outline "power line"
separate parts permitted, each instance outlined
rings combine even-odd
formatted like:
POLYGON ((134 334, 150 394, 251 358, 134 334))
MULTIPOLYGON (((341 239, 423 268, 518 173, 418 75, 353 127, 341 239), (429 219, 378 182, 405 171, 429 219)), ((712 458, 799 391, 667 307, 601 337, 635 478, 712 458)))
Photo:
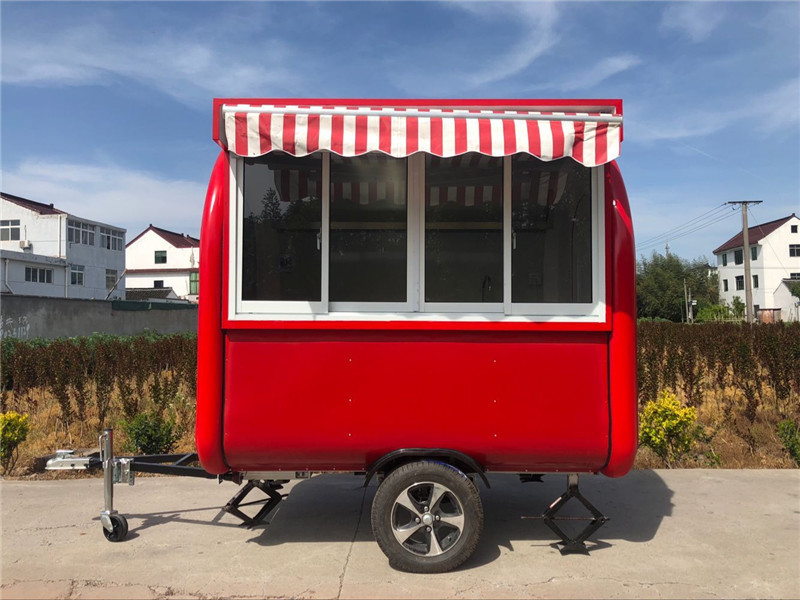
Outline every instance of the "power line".
POLYGON ((707 217, 712 218, 710 213, 717 213, 721 214, 722 210, 726 208, 726 204, 724 203, 698 216, 683 224, 677 226, 663 233, 643 241, 641 245, 649 245, 654 242, 659 242, 664 241, 660 238, 666 238, 670 237, 672 233, 683 228, 691 225, 697 221, 707 217))
POLYGON ((669 241, 679 239, 695 232, 706 228, 726 220, 736 215, 734 213, 730 213, 719 217, 712 221, 703 223, 665 239, 656 241, 649 244, 641 245, 637 244, 637 250, 644 250, 658 246, 663 242, 669 240, 669 241))

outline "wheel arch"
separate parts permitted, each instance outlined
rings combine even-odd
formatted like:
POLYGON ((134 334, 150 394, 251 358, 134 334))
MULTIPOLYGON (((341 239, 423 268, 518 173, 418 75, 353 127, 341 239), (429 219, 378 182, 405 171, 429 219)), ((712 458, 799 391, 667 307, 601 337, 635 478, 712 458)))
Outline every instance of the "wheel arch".
POLYGON ((405 448, 392 451, 382 456, 371 464, 366 472, 364 487, 368 485, 373 476, 378 473, 387 473, 405 464, 420 459, 436 460, 450 465, 468 474, 473 473, 478 474, 486 487, 490 489, 490 484, 486 476, 484 467, 477 461, 465 453, 455 450, 443 448, 405 448))

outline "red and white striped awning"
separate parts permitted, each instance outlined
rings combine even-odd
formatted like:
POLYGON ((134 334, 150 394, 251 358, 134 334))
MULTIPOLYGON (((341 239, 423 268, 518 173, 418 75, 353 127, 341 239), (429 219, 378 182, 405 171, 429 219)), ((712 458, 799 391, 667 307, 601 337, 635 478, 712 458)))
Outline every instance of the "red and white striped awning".
POLYGON ((620 152, 622 117, 608 113, 533 112, 529 111, 364 107, 244 105, 223 105, 225 139, 223 143, 231 153, 244 157, 257 157, 273 151, 282 151, 299 158, 323 149, 349 158, 372 152, 381 152, 399 159, 420 152, 451 158, 471 151, 491 156, 506 156, 525 152, 545 161, 569 157, 588 167, 598 166, 616 159, 620 152))

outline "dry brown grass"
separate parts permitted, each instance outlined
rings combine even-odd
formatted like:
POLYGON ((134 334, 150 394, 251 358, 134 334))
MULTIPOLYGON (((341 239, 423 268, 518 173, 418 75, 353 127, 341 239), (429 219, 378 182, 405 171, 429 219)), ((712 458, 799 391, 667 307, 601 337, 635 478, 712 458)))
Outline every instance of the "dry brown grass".
MULTIPOLYGON (((791 414, 787 415, 778 409, 779 404, 767 387, 763 386, 761 401, 755 418, 751 424, 743 408, 744 402, 741 392, 735 388, 715 389, 709 383, 698 406, 698 420, 707 435, 687 456, 676 463, 679 468, 792 468, 796 467, 777 435, 777 423, 788 416, 797 419, 800 415, 797 396, 790 398, 791 414)), ((35 388, 21 396, 9 391, 3 392, 5 409, 30 414, 31 426, 27 441, 20 446, 20 456, 13 477, 45 479, 88 476, 74 473, 45 473, 43 457, 53 454, 57 449, 70 448, 89 453, 97 450, 98 436, 102 429, 94 403, 88 402, 86 421, 75 421, 67 428, 62 421, 58 402, 46 388, 35 388)), ((175 398, 170 402, 166 412, 175 420, 180 436, 175 452, 194 452, 194 399, 182 384, 175 398)), ((128 441, 122 429, 122 404, 119 390, 115 389, 105 426, 115 428, 115 449, 119 452, 128 441)), ((649 449, 640 447, 634 468, 664 468, 664 463, 649 449)), ((149 395, 153 378, 145 386, 145 396, 140 399, 140 410, 153 409, 153 400, 149 395)), ((94 397, 94 389, 90 386, 87 391, 90 398, 94 397)))
MULTIPOLYGON (((47 472, 43 470, 46 457, 53 455, 57 449, 75 449, 80 455, 98 451, 98 437, 104 427, 114 427, 115 453, 122 453, 129 442, 122 427, 124 418, 118 389, 114 391, 108 417, 103 425, 100 421, 96 407, 89 402, 85 421, 76 420, 67 426, 62 419, 59 404, 53 395, 46 388, 35 388, 24 394, 16 394, 10 391, 3 392, 5 409, 28 414, 31 426, 27 439, 19 448, 20 456, 12 476, 26 478, 49 479, 94 476, 84 473, 74 472, 47 472)), ((190 397, 184 386, 180 386, 178 393, 169 404, 165 412, 167 417, 174 421, 176 430, 181 433, 174 452, 194 452, 194 398, 190 397)), ((140 410, 153 409, 153 400, 147 393, 140 400, 140 410)), ((87 390, 89 399, 94 397, 93 384, 87 390)))

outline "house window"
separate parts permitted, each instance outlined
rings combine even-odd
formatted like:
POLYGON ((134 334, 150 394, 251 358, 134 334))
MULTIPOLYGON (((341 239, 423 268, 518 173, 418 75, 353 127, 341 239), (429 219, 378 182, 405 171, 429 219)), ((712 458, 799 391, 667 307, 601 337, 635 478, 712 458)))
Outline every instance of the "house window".
POLYGON ((734 263, 735 265, 739 265, 743 263, 743 249, 739 249, 734 251, 734 263))
POLYGON ((28 282, 53 284, 53 269, 30 267, 25 267, 25 281, 28 282))
POLYGON ((167 251, 155 251, 154 254, 154 260, 155 264, 166 264, 167 260, 167 251))
POLYGON ((788 277, 792 280, 800 280, 800 273, 790 273, 790 277, 788 277))
POLYGON ((20 220, 16 219, 17 220, 0 220, 0 241, 13 241, 20 240, 20 220))
POLYGON ((85 266, 81 265, 70 265, 70 281, 71 285, 76 286, 85 286, 85 266))
POLYGON ((790 227, 791 233, 798 233, 798 225, 791 225, 790 227))
POLYGON ((790 244, 789 247, 789 256, 792 257, 800 257, 800 244, 790 244))
POLYGON ((73 220, 68 220, 68 241, 72 243, 86 245, 94 245, 95 233, 95 226, 81 221, 73 220))
POLYGON ((117 282, 117 271, 110 269, 106 269, 105 274, 106 272, 106 289, 110 291, 114 288, 117 282))
POLYGON ((755 261, 756 259, 757 261, 758 251, 758 247, 756 246, 751 246, 750 248, 751 260, 755 261))
POLYGON ((274 151, 258 158, 234 158, 230 230, 237 251, 231 253, 231 318, 265 318, 270 314, 317 314, 320 319, 362 318, 381 319, 369 313, 391 312, 400 320, 416 318, 413 313, 451 314, 468 312, 467 320, 521 316, 526 320, 575 319, 602 321, 605 317, 602 169, 588 169, 569 159, 546 162, 527 155, 493 157, 470 153, 447 159, 421 153, 402 160, 375 153, 349 159, 326 153, 298 158, 274 151))
POLYGON ((725 279, 723 281, 723 290, 724 292, 728 292, 729 290, 729 286, 728 281, 729 280, 725 279))
POLYGON ((759 282, 758 275, 753 275, 752 278, 753 284, 753 288, 755 289, 759 287, 759 282))
POLYGON ((164 287, 164 280, 154 280, 153 287, 156 289, 163 289, 164 287))
POLYGON ((191 272, 189 280, 189 295, 199 295, 199 272, 191 272))
POLYGON ((727 266, 728 260, 727 255, 727 251, 726 253, 722 253, 721 257, 722 265, 723 266, 727 266))
POLYGON ((100 226, 100 247, 107 249, 120 251, 124 250, 124 233, 121 231, 100 226))
POLYGON ((735 279, 736 286, 736 290, 743 290, 744 288, 744 276, 736 276, 735 279))

